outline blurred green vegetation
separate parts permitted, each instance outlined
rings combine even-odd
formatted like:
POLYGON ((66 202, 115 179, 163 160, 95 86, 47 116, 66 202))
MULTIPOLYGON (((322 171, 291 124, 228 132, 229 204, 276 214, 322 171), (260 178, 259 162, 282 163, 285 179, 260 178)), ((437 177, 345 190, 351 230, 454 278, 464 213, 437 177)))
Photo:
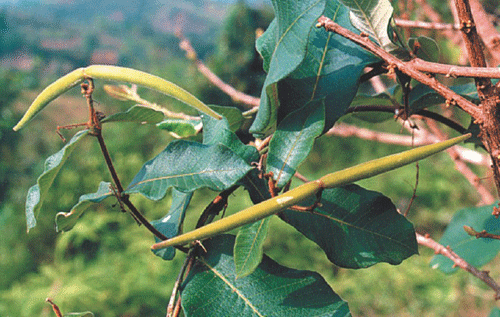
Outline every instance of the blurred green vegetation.
MULTIPOLYGON (((110 199, 86 212, 74 229, 67 233, 55 234, 54 217, 58 211, 67 211, 77 202, 80 195, 95 191, 101 180, 110 180, 95 139, 88 138, 73 154, 56 181, 39 218, 38 226, 26 235, 24 201, 27 190, 42 171, 44 159, 63 145, 54 132, 55 126, 86 121, 85 103, 77 88, 55 101, 25 129, 15 135, 10 129, 36 94, 49 82, 71 68, 89 64, 92 52, 102 47, 102 35, 112 35, 122 43, 118 52, 119 64, 152 72, 178 84, 208 103, 231 105, 230 99, 209 85, 177 47, 177 41, 173 35, 159 32, 130 18, 121 23, 111 22, 100 16, 85 24, 68 24, 62 8, 51 23, 37 15, 20 17, 9 11, 0 11, 0 37, 9 39, 2 42, 1 57, 6 58, 21 47, 26 47, 33 64, 28 71, 0 66, 0 230, 0 316, 54 316, 45 299, 51 296, 64 312, 91 310, 98 316, 164 316, 172 286, 185 255, 178 254, 173 261, 165 262, 148 251, 154 237, 118 209, 110 199), (66 51, 51 51, 36 45, 35 35, 27 26, 36 22, 41 28, 37 35, 58 34, 62 37, 75 33, 84 39, 82 48, 66 51)), ((447 276, 427 266, 433 253, 425 249, 399 266, 380 264, 364 270, 347 270, 336 267, 327 260, 321 249, 289 226, 274 217, 264 252, 283 265, 321 273, 337 293, 347 301, 355 316, 486 316, 494 305, 493 293, 481 282, 463 271, 447 276)), ((267 6, 262 9, 250 8, 240 1, 230 9, 224 24, 214 24, 215 17, 207 18, 210 31, 217 25, 220 31, 206 37, 186 34, 201 57, 225 80, 242 90, 257 96, 264 77, 253 43, 256 29, 265 27, 273 17, 267 6)), ((462 175, 455 171, 452 160, 444 152, 420 163, 420 176, 416 199, 409 214, 418 231, 427 232, 437 239, 456 210, 478 203, 478 195, 462 175)), ((142 164, 162 150, 171 139, 169 135, 151 126, 109 123, 103 132, 116 167, 124 183, 130 181, 142 164)), ((299 170, 311 180, 333 171, 405 149, 401 147, 357 139, 322 136, 314 146, 314 151, 299 170)), ((362 182, 362 186, 384 193, 403 211, 408 206, 415 182, 416 166, 409 166, 362 182)), ((204 207, 216 196, 215 192, 203 190, 196 193, 189 208, 185 230, 191 229, 204 207)), ((169 198, 156 203, 134 196, 135 205, 151 220, 160 218, 168 211, 169 198)), ((100 110, 110 113, 127 108, 124 104, 106 97, 99 82, 95 96, 100 110)), ((345 117, 344 122, 395 133, 401 132, 401 126, 392 120, 370 125, 353 117, 345 117)), ((229 200, 228 213, 236 212, 251 204, 245 192, 239 189, 229 200)), ((185 109, 181 104, 140 89, 141 96, 176 109, 185 109)), ((441 52, 453 61, 457 54, 449 49, 441 52)), ((189 2, 180 1, 178 10, 190 8, 189 2)), ((500 278, 500 273, 492 269, 493 278, 500 278)), ((487 269, 499 264, 497 258, 487 269)), ((478 169, 479 175, 485 175, 486 171, 478 169)), ((67 136, 74 132, 62 131, 67 136)))

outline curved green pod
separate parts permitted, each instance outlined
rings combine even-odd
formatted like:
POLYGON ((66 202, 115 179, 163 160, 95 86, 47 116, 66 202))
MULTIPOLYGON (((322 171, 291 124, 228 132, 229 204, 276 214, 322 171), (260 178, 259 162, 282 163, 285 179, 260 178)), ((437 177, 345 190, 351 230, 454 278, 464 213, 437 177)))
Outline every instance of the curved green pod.
POLYGON ((205 239, 239 227, 246 224, 254 222, 282 211, 317 193, 324 188, 331 188, 341 186, 386 172, 425 158, 429 156, 442 151, 469 138, 471 134, 468 134, 438 143, 424 146, 370 161, 336 172, 326 175, 317 180, 302 185, 280 195, 250 207, 237 213, 187 233, 158 243, 153 245, 152 249, 160 249, 172 246, 184 245, 192 241, 205 239))
POLYGON ((58 79, 43 90, 33 102, 22 118, 13 129, 17 131, 42 110, 49 103, 65 92, 83 81, 87 78, 108 80, 124 82, 135 84, 154 90, 177 99, 198 110, 217 119, 223 118, 190 93, 178 86, 157 76, 141 71, 123 67, 103 65, 93 65, 85 68, 79 68, 58 79))

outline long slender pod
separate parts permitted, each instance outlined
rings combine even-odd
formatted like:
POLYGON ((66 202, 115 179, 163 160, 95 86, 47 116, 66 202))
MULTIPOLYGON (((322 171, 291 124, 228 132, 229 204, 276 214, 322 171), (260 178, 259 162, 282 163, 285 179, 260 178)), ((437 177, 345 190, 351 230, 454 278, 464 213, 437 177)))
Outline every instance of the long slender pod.
POLYGON ((177 99, 198 110, 220 120, 221 116, 215 112, 194 96, 180 87, 172 83, 157 76, 141 71, 123 67, 103 65, 93 65, 85 68, 79 68, 58 79, 43 90, 33 102, 21 119, 13 129, 17 131, 21 128, 49 104, 53 100, 73 87, 77 85, 87 78, 100 79, 124 82, 135 84, 154 90, 177 99))
POLYGON ((344 185, 380 174, 403 166, 422 159, 434 154, 442 151, 469 138, 470 134, 462 136, 431 145, 424 146, 370 161, 336 172, 326 175, 317 180, 304 184, 271 199, 262 202, 232 215, 187 233, 158 243, 153 245, 151 249, 160 249, 172 246, 184 245, 195 240, 202 240, 259 220, 277 213, 286 209, 315 194, 319 191, 325 188, 331 188, 344 185))

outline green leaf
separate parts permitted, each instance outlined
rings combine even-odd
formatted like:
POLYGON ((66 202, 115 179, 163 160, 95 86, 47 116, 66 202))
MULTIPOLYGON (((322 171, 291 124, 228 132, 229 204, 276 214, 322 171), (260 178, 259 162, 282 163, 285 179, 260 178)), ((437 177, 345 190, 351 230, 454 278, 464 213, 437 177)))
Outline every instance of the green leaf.
POLYGON ((348 305, 335 293, 318 273, 307 271, 300 271, 284 267, 265 256, 256 270, 251 274, 243 278, 237 278, 232 253, 234 240, 233 236, 223 235, 203 243, 208 252, 203 254, 193 267, 182 289, 181 302, 186 316, 194 316, 217 317, 237 315, 241 317, 252 316, 346 316, 350 315, 348 305))
POLYGON ((216 120, 206 115, 202 115, 203 129, 203 144, 208 145, 212 145, 221 144, 226 146, 249 164, 253 162, 257 162, 259 158, 259 154, 255 147, 243 144, 235 133, 231 131, 229 123, 227 119, 216 120))
POLYGON ((31 187, 28 192, 26 200, 26 209, 27 227, 28 231, 36 226, 36 220, 48 191, 53 183, 55 178, 73 150, 75 149, 79 141, 87 134, 88 130, 82 130, 75 134, 71 140, 58 152, 49 157, 45 162, 44 171, 37 181, 37 184, 31 187))
POLYGON ((157 127, 161 129, 169 132, 174 135, 174 137, 180 138, 184 138, 196 135, 198 132, 196 127, 200 125, 200 121, 194 120, 171 119, 167 119, 157 124, 157 127))
POLYGON ((388 33, 388 29, 394 10, 389 0, 373 0, 369 1, 361 0, 340 0, 343 4, 351 10, 350 14, 350 18, 352 25, 362 32, 366 33, 378 43, 381 47, 390 52, 399 48, 391 40, 388 33))
POLYGON ((115 122, 134 122, 154 124, 161 122, 164 118, 164 114, 162 112, 146 107, 140 105, 136 105, 125 111, 127 112, 116 113, 104 118, 100 123, 115 122))
MULTIPOLYGON (((178 235, 185 217, 185 213, 192 198, 193 192, 185 193, 175 190, 172 191, 172 201, 170 209, 167 215, 158 220, 151 221, 151 224, 160 232, 167 237, 170 238, 178 235)), ((170 247, 160 250, 152 250, 153 253, 165 260, 172 260, 175 255, 175 247, 170 247)), ((156 236, 155 238, 156 243, 160 241, 156 236)))
POLYGON ((96 193, 89 194, 83 195, 79 198, 79 202, 72 208, 70 212, 59 212, 56 216, 56 231, 68 231, 72 229, 78 220, 85 210, 89 208, 92 204, 101 202, 103 200, 113 195, 111 188, 111 183, 107 182, 101 182, 98 189, 96 193))
POLYGON ((421 59, 431 62, 438 62, 440 53, 439 48, 437 43, 434 39, 424 36, 420 36, 416 38, 410 38, 408 43, 409 47, 416 51, 416 55, 421 59))
POLYGON ((272 4, 276 16, 266 31, 257 41, 257 48, 264 60, 264 68, 268 74, 265 81, 261 97, 261 102, 257 116, 251 128, 251 132, 260 133, 265 133, 276 126, 278 105, 273 101, 267 99, 276 99, 274 92, 276 87, 276 83, 287 76, 296 69, 304 59, 306 55, 309 34, 311 30, 315 28, 316 20, 320 17, 324 10, 325 4, 325 0, 296 0, 284 1, 274 0, 272 4))
POLYGON ((319 9, 305 12, 300 16, 300 20, 307 19, 308 23, 307 28, 310 32, 301 35, 299 42, 295 33, 288 33, 282 31, 294 26, 293 22, 299 19, 294 10, 302 5, 302 1, 285 1, 287 6, 275 8, 276 13, 285 16, 289 19, 276 19, 268 29, 269 35, 260 37, 257 43, 257 47, 264 59, 264 63, 269 63, 268 75, 262 93, 259 111, 250 131, 257 134, 265 134, 271 130, 290 113, 304 107, 308 102, 324 100, 325 104, 325 129, 329 129, 345 112, 357 91, 359 78, 362 74, 365 66, 378 61, 376 57, 348 40, 315 27, 318 17, 322 14, 328 16, 337 23, 349 29, 354 30, 349 20, 349 11, 336 1, 322 1, 316 5, 324 10, 318 15, 319 9), (292 51, 295 58, 302 57, 302 61, 297 65, 288 63, 292 51), (307 39, 306 50, 302 50, 302 39, 307 39), (279 50, 282 55, 277 55, 274 50, 283 49, 282 45, 289 50, 279 50), (282 72, 283 66, 288 72, 282 72))
MULTIPOLYGON (((489 205, 480 207, 464 209, 456 212, 442 237, 439 242, 441 245, 450 246, 452 250, 470 264, 477 267, 481 267, 490 261, 497 255, 500 250, 500 241, 495 239, 483 238, 478 239, 473 236, 468 235, 464 229, 464 225, 472 227, 474 230, 479 232, 483 230, 493 234, 500 234, 500 219, 495 218, 492 214, 493 207, 497 205, 489 205)), ((441 255, 435 255, 429 264, 447 274, 455 272, 458 268, 453 266, 454 263, 449 259, 441 255)))
POLYGON ((307 104, 304 108, 289 114, 279 125, 270 142, 266 170, 268 172, 272 172, 278 188, 283 187, 293 176, 297 168, 308 155, 311 150, 315 140, 322 133, 324 126, 324 116, 325 114, 324 101, 307 104))
POLYGON ((197 189, 205 187, 218 191, 226 189, 235 183, 253 168, 226 146, 221 144, 213 145, 206 145, 195 142, 181 140, 177 140, 170 143, 167 148, 150 161, 146 162, 125 191, 126 194, 140 193, 149 199, 158 200, 164 197, 168 188, 172 187, 183 192, 191 192, 197 189))
POLYGON ((253 272, 261 261, 263 254, 263 245, 266 238, 269 227, 270 216, 259 221, 241 227, 236 237, 234 248, 234 258, 236 274, 238 278, 247 276, 253 272))
MULTIPOLYGON (((320 206, 311 211, 302 211, 288 210, 280 214, 281 218, 320 246, 325 252, 329 260, 340 267, 349 268, 365 268, 381 262, 386 262, 392 264, 399 264, 405 259, 414 254, 418 254, 418 248, 413 225, 397 212, 396 208, 389 198, 379 193, 367 190, 355 185, 349 185, 338 188, 323 190, 320 206)), ((313 204, 316 197, 303 203, 304 207, 313 204)))

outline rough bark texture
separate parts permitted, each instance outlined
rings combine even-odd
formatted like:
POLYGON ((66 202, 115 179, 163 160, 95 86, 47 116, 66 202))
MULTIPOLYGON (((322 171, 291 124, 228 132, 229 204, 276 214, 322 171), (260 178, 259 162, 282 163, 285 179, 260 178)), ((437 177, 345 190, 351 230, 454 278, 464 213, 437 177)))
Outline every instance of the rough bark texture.
MULTIPOLYGON (((475 121, 480 127, 480 138, 491 156, 495 183, 498 191, 500 194, 500 113, 499 109, 500 99, 498 95, 497 87, 494 86, 489 78, 475 78, 476 87, 480 101, 481 117, 474 117, 475 121)), ((466 45, 471 66, 476 67, 487 67, 481 39, 477 32, 476 27, 468 0, 455 0, 456 6, 463 37, 466 45)), ((500 215, 500 209, 495 208, 495 215, 500 215)))

